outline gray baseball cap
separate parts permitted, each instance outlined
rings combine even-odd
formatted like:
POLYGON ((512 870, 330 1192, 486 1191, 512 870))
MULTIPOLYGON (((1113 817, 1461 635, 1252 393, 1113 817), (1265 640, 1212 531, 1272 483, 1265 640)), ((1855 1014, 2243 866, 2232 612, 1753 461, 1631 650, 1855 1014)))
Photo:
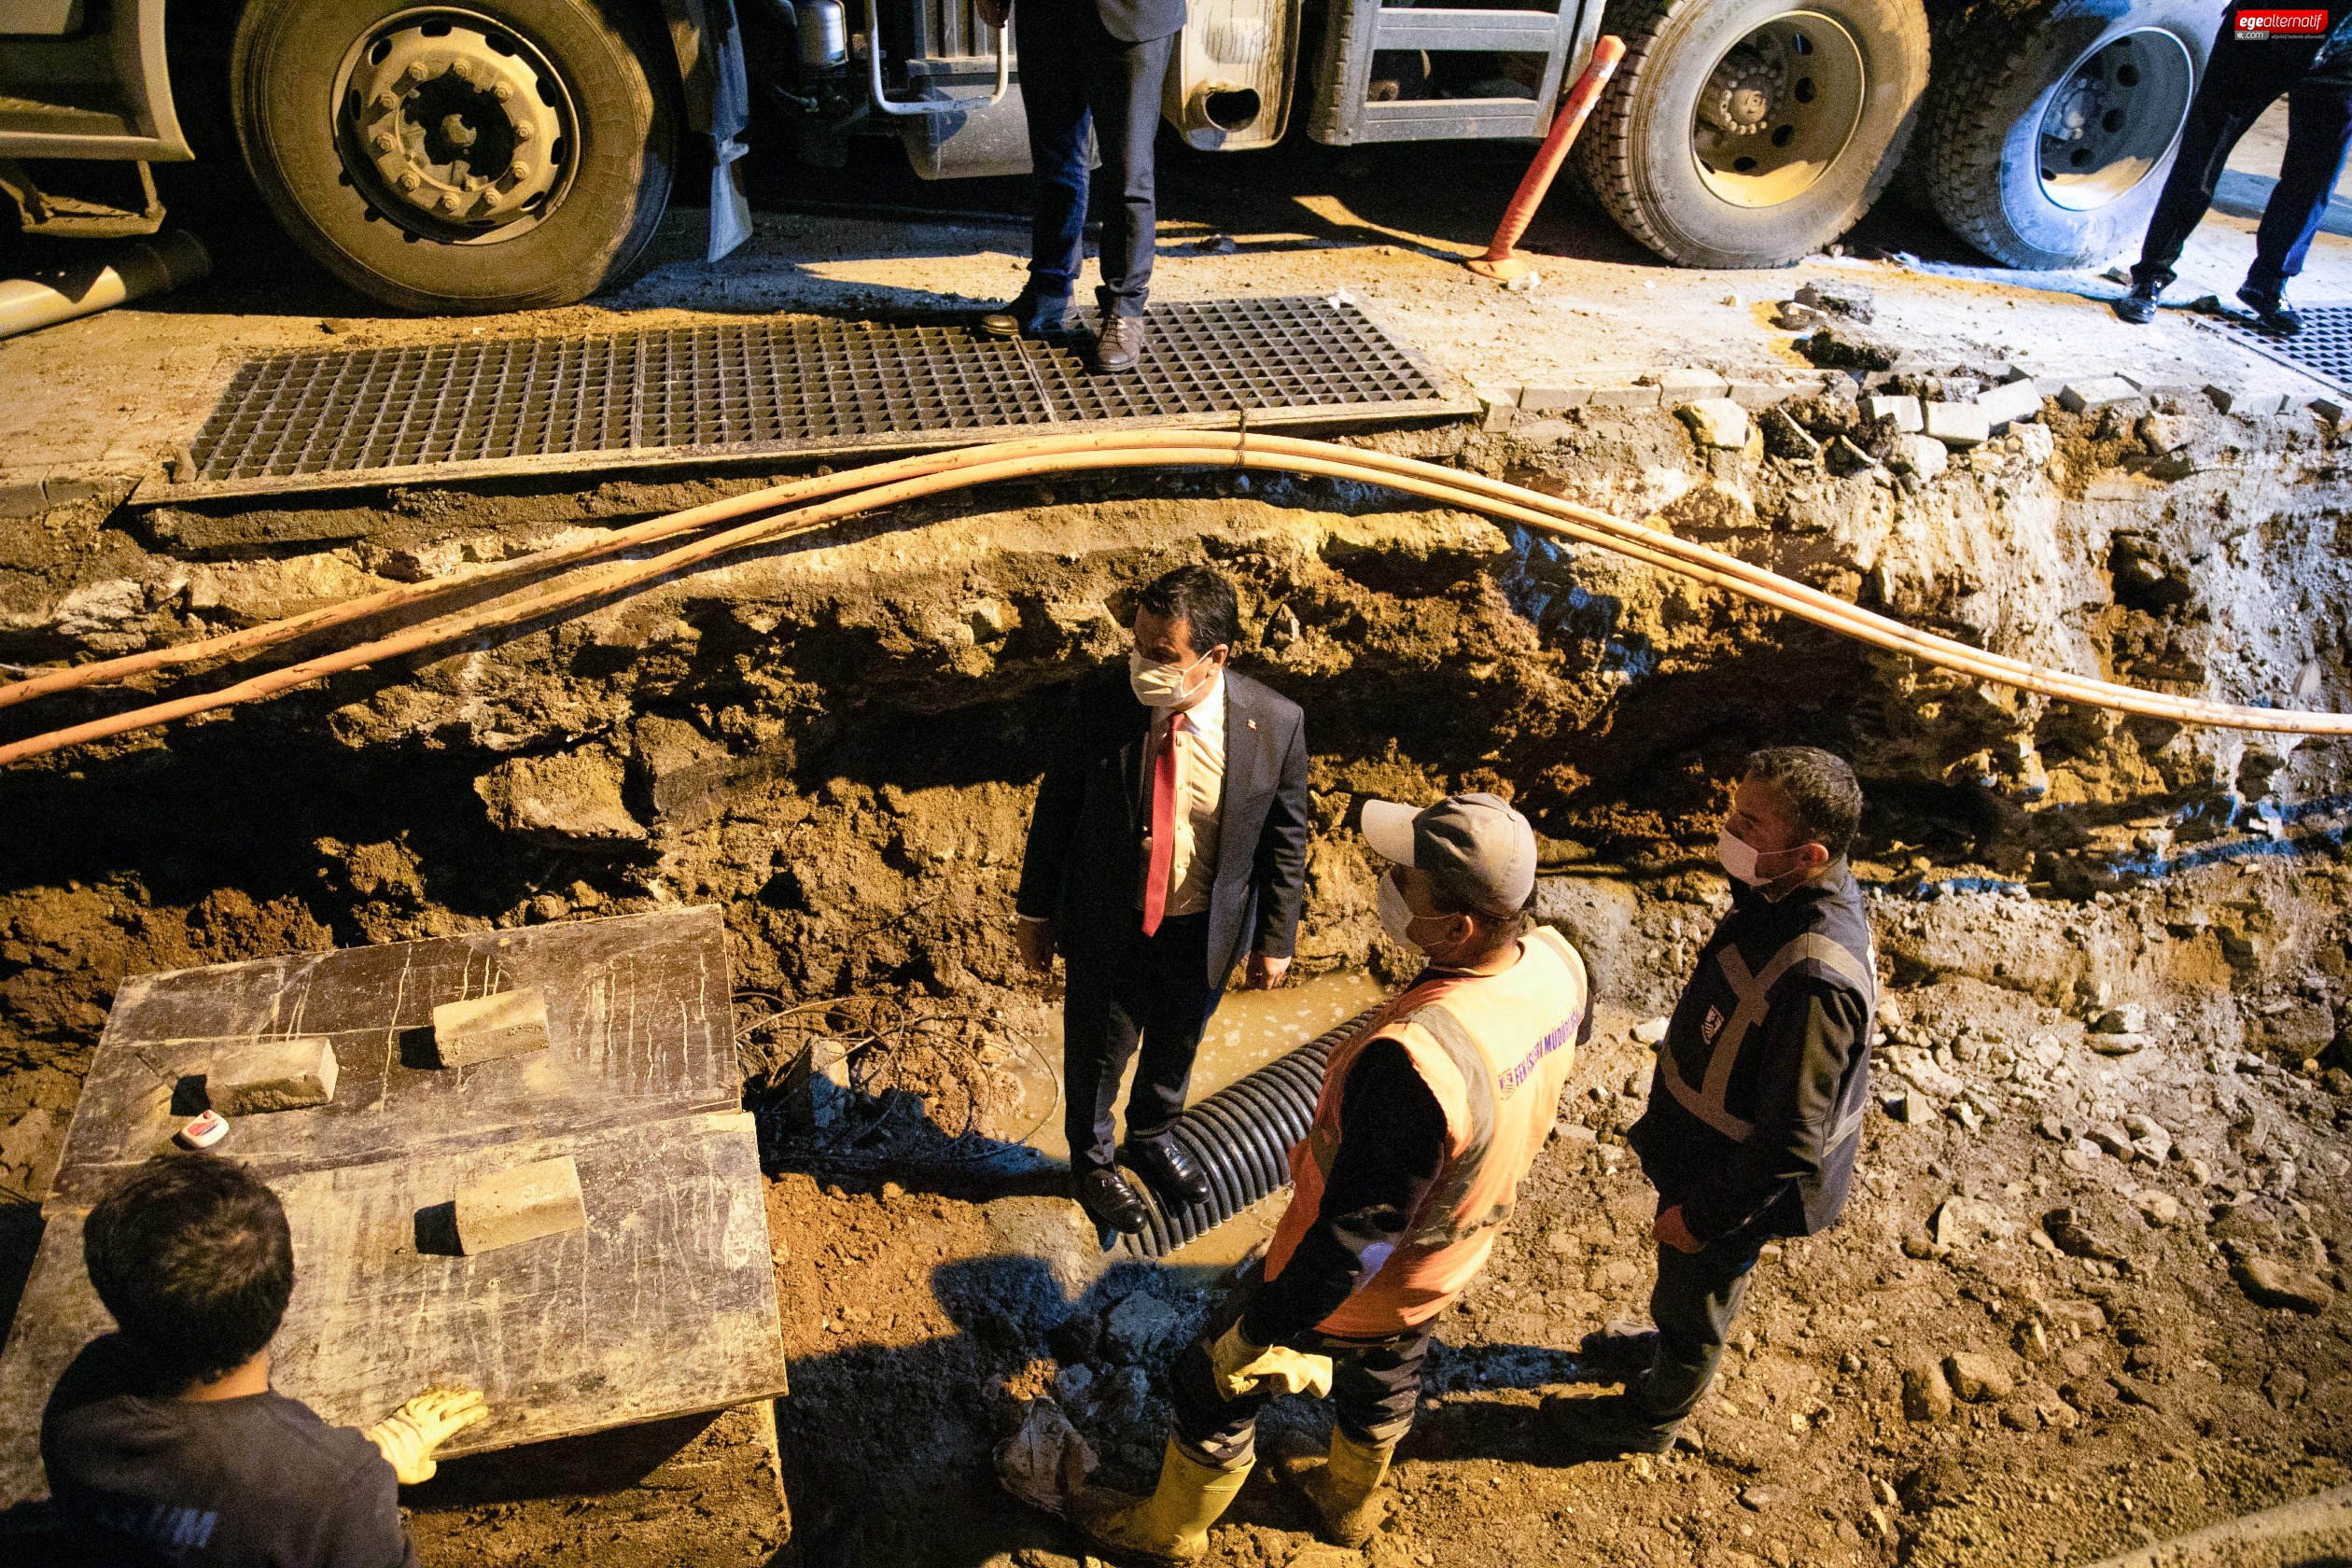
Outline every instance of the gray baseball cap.
POLYGON ((1482 792, 1457 793, 1425 809, 1386 801, 1365 801, 1361 813, 1361 832, 1373 849, 1389 861, 1421 871, 1458 901, 1498 918, 1525 909, 1533 892, 1537 862, 1535 836, 1527 819, 1500 798, 1482 792))

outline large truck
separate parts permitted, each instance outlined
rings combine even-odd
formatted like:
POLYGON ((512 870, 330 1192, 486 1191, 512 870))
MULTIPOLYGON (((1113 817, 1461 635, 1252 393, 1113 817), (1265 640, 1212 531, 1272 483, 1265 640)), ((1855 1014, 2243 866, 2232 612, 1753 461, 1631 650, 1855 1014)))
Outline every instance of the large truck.
MULTIPOLYGON (((425 313, 490 312, 571 302, 616 279, 651 237, 693 136, 709 148, 713 256, 749 232, 737 175, 754 96, 775 111, 792 157, 839 165, 855 137, 895 137, 922 175, 941 179, 1027 170, 1017 60, 965 0, 176 0, 167 28, 164 0, 0 0, 0 179, 29 231, 121 234, 161 222, 149 165, 193 157, 178 105, 224 98, 243 164, 287 233, 343 281, 390 305, 425 313), (94 165, 111 160, 122 197, 60 194, 94 165)), ((2131 243, 2152 207, 2221 15, 2219 0, 1193 0, 1164 91, 1163 116, 1193 147, 1237 152, 1274 145, 1302 112, 1304 134, 1327 144, 1540 136, 1603 33, 1622 36, 1628 51, 1580 140, 1575 161, 1599 202, 1635 239, 1674 264, 1736 268, 1780 266, 1832 243, 1867 212, 1897 175, 1962 236, 1999 262, 2037 270, 2099 263, 2131 243)))

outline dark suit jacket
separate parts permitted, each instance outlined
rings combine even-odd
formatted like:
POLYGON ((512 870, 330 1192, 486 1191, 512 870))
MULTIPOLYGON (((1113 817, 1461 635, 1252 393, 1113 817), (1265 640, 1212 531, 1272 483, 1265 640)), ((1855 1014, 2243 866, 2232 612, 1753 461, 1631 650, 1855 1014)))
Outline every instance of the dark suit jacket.
MULTIPOLYGON (((1019 914, 1052 920, 1059 948, 1075 963, 1107 953, 1137 921, 1144 831, 1144 760, 1151 713, 1132 695, 1124 664, 1091 672, 1075 682, 1035 804, 1016 903, 1019 914)), ((1221 986, 1244 949, 1271 957, 1291 956, 1301 906, 1310 819, 1302 715, 1297 706, 1251 678, 1228 669, 1225 674, 1226 763, 1220 815, 1219 855, 1211 896, 1207 981, 1221 986)))

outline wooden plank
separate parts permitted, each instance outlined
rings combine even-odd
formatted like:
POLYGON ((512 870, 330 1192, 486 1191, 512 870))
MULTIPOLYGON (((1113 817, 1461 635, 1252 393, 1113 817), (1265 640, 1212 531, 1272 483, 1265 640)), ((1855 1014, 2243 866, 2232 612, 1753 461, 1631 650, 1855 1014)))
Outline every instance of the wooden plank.
POLYGON ((237 1118, 218 1153, 235 1155, 267 1177, 502 1141, 526 1131, 620 1125, 740 1104, 741 1074, 735 1060, 722 917, 714 905, 255 961, 137 977, 121 986, 87 1077, 51 1193, 62 1201, 89 1205, 129 1166, 170 1148, 170 1137, 194 1109, 182 1085, 242 1045, 301 1034, 331 1040, 341 1074, 333 1102, 320 1108, 237 1118), (437 1066, 428 1032, 435 1005, 535 985, 547 997, 549 1050, 447 1070, 437 1066))
MULTIPOLYGON (((273 1350, 273 1384, 338 1424, 366 1425, 434 1381, 483 1387, 494 1414, 444 1450, 455 1456, 765 1399, 785 1393, 786 1381, 753 1118, 738 1111, 437 1151, 409 1159, 297 1173, 273 1181, 288 1212, 298 1267, 294 1295, 273 1350), (569 1155, 577 1161, 589 1226, 469 1258, 443 1251, 438 1213, 462 1185, 509 1167, 569 1155)), ((38 1452, 39 1416, 59 1374, 86 1342, 112 1327, 81 1267, 81 1208, 54 1207, 0 1367, 0 1508, 47 1494, 38 1452)))

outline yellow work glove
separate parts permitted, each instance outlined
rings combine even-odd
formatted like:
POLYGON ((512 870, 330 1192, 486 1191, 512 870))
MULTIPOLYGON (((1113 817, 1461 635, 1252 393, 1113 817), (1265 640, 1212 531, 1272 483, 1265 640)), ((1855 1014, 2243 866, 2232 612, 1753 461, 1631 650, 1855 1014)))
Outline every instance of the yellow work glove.
POLYGON ((1211 1345, 1210 1353, 1215 1383, 1220 1396, 1228 1402, 1253 1391, 1322 1397, 1329 1393, 1334 1370, 1331 1358, 1280 1347, 1260 1346, 1245 1337, 1238 1322, 1211 1345))
POLYGON ((434 1450, 460 1431, 488 1417, 483 1393, 437 1386, 411 1398, 389 1416, 363 1433, 391 1465, 400 1485, 415 1485, 429 1479, 437 1471, 434 1450))

